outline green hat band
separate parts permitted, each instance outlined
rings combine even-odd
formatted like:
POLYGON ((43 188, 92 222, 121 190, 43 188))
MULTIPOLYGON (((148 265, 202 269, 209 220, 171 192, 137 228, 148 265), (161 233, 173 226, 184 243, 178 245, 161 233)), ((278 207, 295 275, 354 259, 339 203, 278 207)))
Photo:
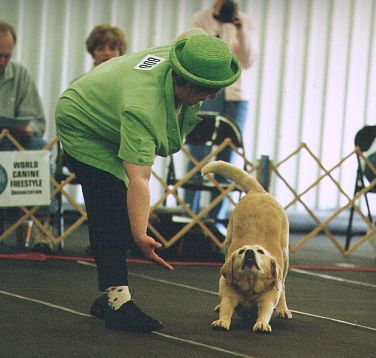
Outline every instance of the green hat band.
POLYGON ((172 67, 177 74, 191 82, 200 86, 216 88, 225 87, 233 83, 239 78, 241 69, 239 62, 231 52, 225 42, 215 37, 204 35, 197 35, 189 38, 178 41, 174 44, 170 52, 170 58, 172 67))

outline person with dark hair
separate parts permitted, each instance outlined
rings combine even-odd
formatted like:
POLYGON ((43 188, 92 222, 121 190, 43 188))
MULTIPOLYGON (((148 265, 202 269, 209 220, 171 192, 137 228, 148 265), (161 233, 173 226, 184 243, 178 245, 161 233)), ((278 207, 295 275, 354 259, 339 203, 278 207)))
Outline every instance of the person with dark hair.
POLYGON ((161 156, 165 157, 180 150, 186 137, 199 121, 197 114, 203 100, 215 97, 220 89, 232 84, 240 77, 240 63, 223 40, 207 35, 202 29, 194 29, 181 36, 171 44, 156 47, 118 57, 96 67, 75 82, 60 97, 56 110, 56 127, 69 165, 81 184, 88 217, 89 237, 98 272, 98 287, 102 295, 95 300, 90 311, 92 315, 104 319, 107 328, 134 331, 151 331, 161 329, 162 323, 143 313, 133 302, 129 289, 126 256, 133 241, 146 258, 170 270, 174 269, 155 252, 162 245, 147 234, 150 200, 149 183, 155 158, 161 156))
MULTIPOLYGON (((211 35, 220 38, 227 43, 240 62, 242 69, 247 69, 251 67, 255 59, 255 53, 253 47, 254 26, 250 16, 240 11, 237 1, 229 0, 215 0, 211 8, 195 13, 192 18, 192 28, 201 28, 211 35)), ((244 130, 248 113, 249 98, 245 83, 246 85, 245 70, 239 78, 239 79, 219 93, 215 99, 208 99, 203 103, 202 110, 217 112, 228 117, 236 123, 242 133, 244 130)), ((185 200, 190 206, 193 211, 197 213, 200 211, 200 192, 196 191, 186 190, 185 196, 185 200)), ((225 197, 210 213, 210 217, 218 219, 227 219, 227 214, 228 201, 225 197)), ((190 152, 196 159, 201 160, 208 154, 208 148, 201 145, 191 145, 189 148, 190 152)), ((230 149, 226 148, 217 156, 217 160, 232 161, 230 149)), ((199 173, 193 178, 201 182, 202 178, 199 173)), ((188 171, 194 167, 191 161, 188 166, 188 171)), ((218 193, 213 193, 210 200, 214 200, 218 193)))

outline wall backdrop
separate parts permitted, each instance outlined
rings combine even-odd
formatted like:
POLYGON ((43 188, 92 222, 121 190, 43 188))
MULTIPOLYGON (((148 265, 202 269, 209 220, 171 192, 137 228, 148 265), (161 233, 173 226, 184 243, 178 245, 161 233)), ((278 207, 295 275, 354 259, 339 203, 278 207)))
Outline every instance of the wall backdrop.
MULTIPOLYGON (((248 122, 244 135, 247 156, 253 162, 263 154, 278 162, 296 149, 301 142, 305 142, 326 167, 333 165, 353 149, 354 135, 364 124, 376 124, 376 0, 239 0, 241 10, 247 13, 253 18, 255 26, 254 47, 257 54, 256 62, 248 72, 250 109, 248 122)), ((88 34, 96 24, 108 22, 123 28, 127 35, 130 52, 171 41, 175 36, 189 28, 193 13, 213 5, 211 0, 0 0, 0 18, 12 24, 17 31, 18 39, 14 59, 26 65, 35 79, 41 95, 48 122, 46 139, 55 137, 54 108, 59 96, 72 80, 92 67, 91 58, 86 52, 84 43, 88 34)), ((303 188, 312 177, 319 175, 320 170, 304 160, 291 160, 288 176, 297 189, 303 188)), ((342 200, 337 193, 325 185, 316 191, 310 200, 316 209, 333 209, 342 200)), ((351 192, 354 184, 355 161, 351 166, 335 174, 342 186, 351 192)), ((273 187, 274 195, 283 196, 283 189, 273 187)), ((163 161, 157 161, 158 168, 163 168, 163 161)))

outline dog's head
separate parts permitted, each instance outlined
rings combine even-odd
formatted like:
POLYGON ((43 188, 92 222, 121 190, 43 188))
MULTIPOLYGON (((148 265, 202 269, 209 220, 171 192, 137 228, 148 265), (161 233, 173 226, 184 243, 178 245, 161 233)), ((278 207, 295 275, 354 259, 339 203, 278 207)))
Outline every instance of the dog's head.
POLYGON ((282 279, 282 275, 281 270, 276 260, 265 248, 260 245, 244 245, 244 246, 234 251, 221 268, 221 273, 228 284, 236 285, 243 291, 251 290, 256 293, 262 291, 274 283, 277 285, 282 279))

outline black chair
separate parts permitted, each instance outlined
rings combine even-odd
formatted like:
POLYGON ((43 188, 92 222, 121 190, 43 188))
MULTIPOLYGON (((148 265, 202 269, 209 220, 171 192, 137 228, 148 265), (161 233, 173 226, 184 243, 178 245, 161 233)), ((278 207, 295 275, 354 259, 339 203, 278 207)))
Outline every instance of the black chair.
MULTIPOLYGON (((355 146, 359 148, 363 155, 356 154, 358 163, 355 181, 354 195, 355 195, 367 186, 372 180, 372 176, 376 179, 376 175, 370 165, 364 160, 363 156, 367 157, 372 153, 369 153, 375 141, 376 135, 376 125, 372 126, 366 125, 356 133, 354 141, 355 146)), ((346 250, 350 247, 350 242, 353 236, 353 228, 354 206, 351 206, 347 230, 346 233, 346 241, 345 248, 346 250)), ((374 221, 372 215, 368 199, 368 194, 376 194, 376 184, 369 191, 364 194, 364 197, 367 209, 367 215, 370 222, 374 221)))

